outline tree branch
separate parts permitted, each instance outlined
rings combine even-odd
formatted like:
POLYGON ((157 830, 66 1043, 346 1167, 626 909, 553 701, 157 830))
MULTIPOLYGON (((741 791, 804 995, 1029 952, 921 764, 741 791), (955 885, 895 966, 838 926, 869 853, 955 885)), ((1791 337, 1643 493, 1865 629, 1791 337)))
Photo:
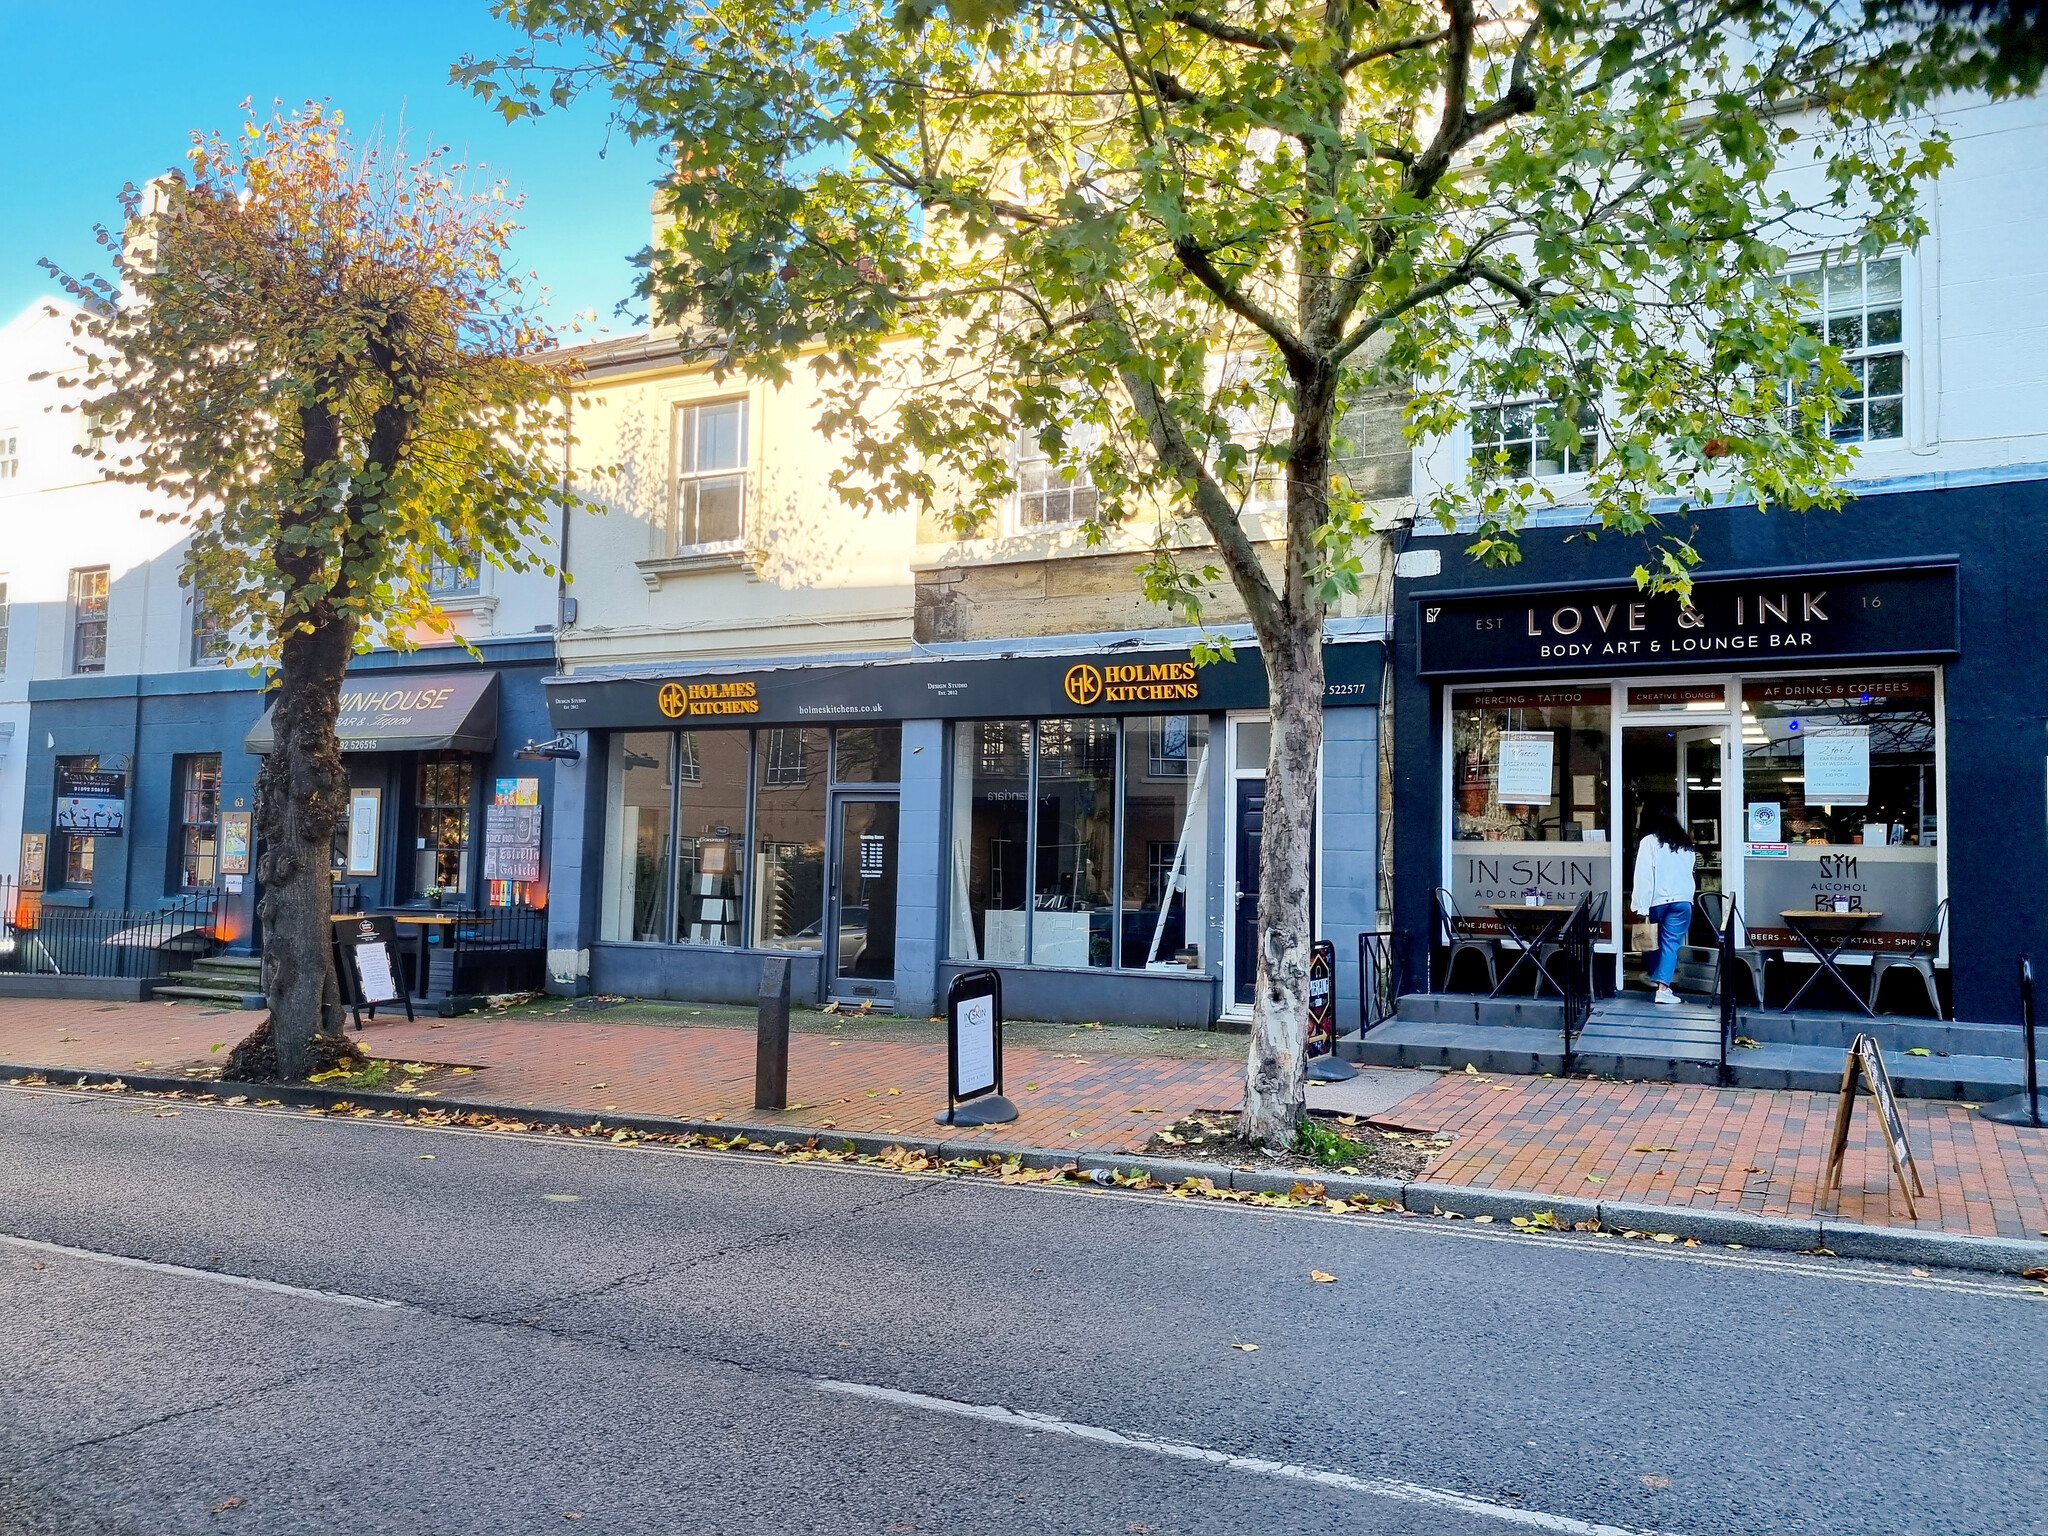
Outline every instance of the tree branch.
POLYGON ((1294 368, 1312 371, 1317 361, 1297 335, 1275 316, 1239 291, 1215 265, 1197 242, 1186 236, 1173 241, 1172 247, 1183 266, 1214 294, 1226 309, 1253 325, 1270 338, 1294 368))
POLYGON ((1297 45, 1296 40, 1287 33, 1276 31, 1261 31, 1240 27, 1206 15, 1190 8, 1178 8, 1167 13, 1170 19, 1214 40, 1262 51, 1292 54, 1297 45))
POLYGON ((1374 45, 1352 52, 1336 64, 1336 73, 1345 74, 1362 65, 1378 59, 1424 48, 1449 40, 1451 33, 1449 27, 1430 34, 1413 36, 1374 45))

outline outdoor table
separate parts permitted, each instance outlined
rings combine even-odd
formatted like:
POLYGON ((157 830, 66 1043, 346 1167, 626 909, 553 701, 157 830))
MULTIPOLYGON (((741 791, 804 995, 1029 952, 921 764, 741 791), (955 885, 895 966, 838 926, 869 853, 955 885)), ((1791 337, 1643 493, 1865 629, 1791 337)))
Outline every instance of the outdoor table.
POLYGON ((1536 991, 1540 995, 1542 981, 1548 981, 1562 996, 1565 990, 1543 965, 1540 952, 1543 945, 1553 941, 1576 910, 1575 905, 1531 905, 1520 903, 1499 903, 1489 905, 1522 949, 1507 973, 1501 977, 1489 996, 1498 996, 1524 963, 1533 963, 1539 974, 1536 991))
POLYGON ((1790 1013, 1807 990, 1825 972, 1834 978, 1868 1018, 1875 1018, 1874 1009, 1852 988, 1835 963, 1835 958, 1853 937, 1867 924, 1883 915, 1881 911, 1853 910, 1849 911, 1793 909, 1780 911, 1781 918, 1818 962, 1820 966, 1795 993, 1781 1011, 1790 1013))
POLYGON ((398 925, 413 925, 417 928, 416 951, 416 997, 424 1000, 432 997, 429 980, 429 930, 434 927, 451 927, 462 919, 442 912, 403 910, 382 913, 398 925))

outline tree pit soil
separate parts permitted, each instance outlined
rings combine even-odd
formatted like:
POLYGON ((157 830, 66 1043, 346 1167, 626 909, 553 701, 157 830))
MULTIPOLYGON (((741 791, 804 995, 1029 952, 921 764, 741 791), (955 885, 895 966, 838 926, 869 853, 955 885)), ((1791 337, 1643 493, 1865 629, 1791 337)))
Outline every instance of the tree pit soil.
POLYGON ((1318 1134, 1333 1132, 1344 1144, 1319 1157, 1298 1148, 1273 1148, 1238 1136, 1239 1117, 1235 1111, 1196 1111, 1153 1135, 1143 1150, 1150 1155, 1187 1161, 1209 1162, 1230 1168, 1398 1178, 1413 1178, 1451 1147, 1455 1139, 1452 1134, 1379 1128, 1355 1116, 1312 1114, 1303 1119, 1318 1134))

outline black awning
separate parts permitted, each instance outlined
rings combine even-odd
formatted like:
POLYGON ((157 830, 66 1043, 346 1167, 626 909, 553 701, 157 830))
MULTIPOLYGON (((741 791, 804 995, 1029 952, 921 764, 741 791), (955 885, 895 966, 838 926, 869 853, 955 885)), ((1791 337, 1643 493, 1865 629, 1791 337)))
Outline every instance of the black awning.
MULTIPOLYGON (((496 744, 498 724, 497 673, 478 671, 430 675, 376 676, 344 680, 337 731, 343 753, 444 750, 488 751, 496 744)), ((244 738, 247 750, 262 756, 274 747, 272 706, 244 738)))

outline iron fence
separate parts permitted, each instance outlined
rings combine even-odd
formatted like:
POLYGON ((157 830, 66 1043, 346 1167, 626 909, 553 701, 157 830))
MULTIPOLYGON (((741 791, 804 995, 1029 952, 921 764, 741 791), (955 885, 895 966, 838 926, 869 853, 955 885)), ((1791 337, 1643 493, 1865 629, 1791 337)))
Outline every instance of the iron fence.
POLYGON ((1573 1069, 1575 1040, 1589 1018, 1592 1010, 1593 976, 1592 896, 1581 897, 1563 928, 1557 943, 1563 959, 1563 973, 1559 982, 1563 1004, 1563 1071, 1568 1076, 1573 1069))
POLYGON ((114 910, 51 903, 42 892, 20 890, 15 881, 0 881, 0 974, 155 980, 218 949, 218 891, 210 888, 189 892, 154 909, 114 910))
MULTIPOLYGON (((1716 992, 1719 1020, 1719 1047, 1718 1080, 1724 1087, 1731 1083, 1731 1054, 1736 1036, 1738 1009, 1733 978, 1741 962, 1738 954, 1739 914, 1736 900, 1729 895, 1722 927, 1717 939, 1719 951, 1716 980, 1716 992)), ((1764 1001, 1759 986, 1758 1004, 1764 1001)))
POLYGON ((1393 930, 1369 930, 1358 933, 1360 1033, 1371 1030, 1394 1015, 1407 979, 1407 933, 1393 930))

